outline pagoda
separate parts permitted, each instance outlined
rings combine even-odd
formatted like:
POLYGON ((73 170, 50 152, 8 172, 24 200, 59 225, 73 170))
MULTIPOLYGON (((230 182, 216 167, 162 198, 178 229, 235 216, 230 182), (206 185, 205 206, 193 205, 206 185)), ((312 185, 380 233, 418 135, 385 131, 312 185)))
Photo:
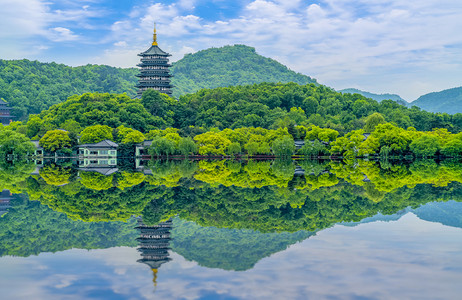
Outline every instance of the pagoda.
POLYGON ((7 125, 11 122, 13 117, 10 113, 11 109, 12 108, 8 107, 8 103, 4 101, 4 100, 0 98, 0 120, 3 125, 7 125))
POLYGON ((157 272, 161 265, 171 260, 169 256, 169 244, 171 240, 170 233, 173 224, 171 220, 166 221, 153 226, 145 225, 140 219, 136 228, 140 230, 140 237, 136 239, 139 243, 138 251, 141 252, 142 258, 137 261, 138 262, 143 263, 149 266, 153 272, 153 280, 155 287, 157 284, 157 272))
POLYGON ((172 77, 169 72, 169 68, 172 65, 168 63, 168 58, 170 54, 165 52, 158 47, 156 29, 154 25, 153 41, 150 48, 144 52, 137 55, 141 57, 140 64, 136 65, 140 67, 140 74, 136 75, 139 79, 138 85, 135 86, 138 88, 137 97, 141 97, 143 92, 149 89, 157 90, 161 93, 164 93, 170 96, 172 95, 170 79, 172 77))

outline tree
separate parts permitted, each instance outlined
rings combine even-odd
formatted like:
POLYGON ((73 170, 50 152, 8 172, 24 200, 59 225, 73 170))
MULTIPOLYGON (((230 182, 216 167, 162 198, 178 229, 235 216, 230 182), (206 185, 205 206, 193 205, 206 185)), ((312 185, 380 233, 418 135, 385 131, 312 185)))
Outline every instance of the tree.
POLYGON ((148 148, 148 152, 151 156, 158 155, 167 155, 174 154, 176 149, 175 144, 174 142, 164 137, 156 136, 152 141, 152 143, 149 149, 148 148))
POLYGON ((58 129, 56 130, 47 131, 45 135, 40 139, 39 144, 42 147, 47 151, 53 152, 64 149, 65 148, 70 148, 72 145, 71 139, 68 131, 58 129))
POLYGON ((122 139, 122 143, 125 144, 135 144, 143 142, 145 139, 144 135, 140 132, 136 130, 134 130, 129 133, 122 139))
POLYGON ((239 143, 235 142, 234 142, 230 144, 227 149, 227 154, 232 155, 239 154, 241 151, 241 147, 239 143))
POLYGON ((385 119, 382 114, 378 113, 373 113, 366 118, 365 123, 366 123, 364 129, 366 133, 370 133, 370 132, 374 131, 375 127, 379 124, 385 123, 385 119))
POLYGON ((178 144, 178 149, 183 155, 188 156, 189 154, 193 154, 197 152, 197 146, 193 139, 191 137, 181 138, 178 144))
POLYGON ((293 138, 290 136, 284 136, 281 138, 279 138, 274 141, 272 145, 272 150, 275 155, 283 157, 292 156, 295 150, 295 146, 293 138))
POLYGON ((444 155, 448 157, 456 157, 461 156, 462 152, 462 139, 458 138, 454 138, 448 142, 442 147, 441 152, 444 155))
POLYGON ((89 143, 96 143, 100 142, 104 140, 113 140, 113 137, 112 130, 109 126, 103 125, 93 125, 95 126, 90 126, 84 129, 81 133, 80 143, 82 144, 89 143))
POLYGON ((245 145, 245 149, 246 149, 249 156, 250 156, 254 155, 258 153, 259 145, 259 143, 255 142, 250 142, 245 145))
POLYGON ((436 153, 440 148, 440 143, 438 137, 425 134, 420 137, 412 141, 410 145, 410 149, 416 156, 421 157, 431 157, 435 155, 436 153))
POLYGON ((30 140, 23 134, 12 131, 3 128, 0 132, 0 159, 6 159, 7 155, 13 155, 15 159, 20 159, 24 158, 29 154, 34 153, 35 149, 34 144, 30 142, 30 140))
POLYGON ((208 132, 203 134, 197 135, 194 139, 199 145, 199 154, 204 155, 210 154, 221 155, 225 155, 225 149, 232 143, 229 139, 216 132, 208 132))

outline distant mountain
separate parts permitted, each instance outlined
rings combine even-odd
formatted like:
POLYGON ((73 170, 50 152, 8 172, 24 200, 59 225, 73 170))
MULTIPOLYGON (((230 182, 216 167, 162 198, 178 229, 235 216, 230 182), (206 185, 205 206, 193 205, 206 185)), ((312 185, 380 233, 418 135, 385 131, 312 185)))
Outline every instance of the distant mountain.
POLYGON ((293 71, 275 60, 257 54, 255 48, 250 47, 243 45, 235 45, 233 46, 226 46, 219 48, 211 48, 194 53, 185 55, 182 59, 173 64, 172 70, 173 78, 172 83, 175 87, 173 92, 175 97, 181 95, 194 92, 204 88, 214 88, 268 82, 282 83, 293 82, 300 84, 316 83, 316 80, 308 76, 293 71))
POLYGON ((400 220, 398 219, 410 212, 415 214, 420 219, 430 222, 444 224, 442 225, 453 227, 462 228, 462 203, 452 200, 445 202, 430 202, 415 209, 407 208, 392 215, 383 215, 379 213, 372 217, 365 218, 358 222, 343 222, 338 224, 349 227, 354 227, 361 224, 368 223, 373 223, 379 221, 387 222, 400 220))
POLYGON ((447 226, 462 228, 462 202, 450 201, 444 202, 432 202, 413 210, 413 211, 420 219, 432 222, 440 223, 447 226))
POLYGON ((419 107, 424 110, 432 112, 437 112, 453 114, 456 113, 462 113, 462 87, 455 88, 444 90, 439 92, 435 92, 424 95, 414 101, 409 105, 414 105, 419 107))
POLYGON ((354 93, 360 94, 368 98, 370 98, 379 102, 383 100, 391 100, 395 101, 400 104, 403 105, 407 106, 409 102, 407 102, 399 96, 400 95, 385 93, 387 94, 376 94, 352 88, 347 88, 349 89, 343 89, 338 91, 338 92, 345 93, 356 94, 354 93))

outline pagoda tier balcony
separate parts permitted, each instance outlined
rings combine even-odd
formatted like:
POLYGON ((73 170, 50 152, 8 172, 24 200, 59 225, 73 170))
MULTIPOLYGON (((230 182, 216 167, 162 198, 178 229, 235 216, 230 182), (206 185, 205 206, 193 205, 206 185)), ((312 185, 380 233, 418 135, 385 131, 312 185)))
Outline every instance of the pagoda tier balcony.
POLYGON ((158 59, 144 59, 144 58, 139 61, 142 63, 159 64, 168 64, 169 62, 169 60, 167 59, 162 60, 158 59))
POLYGON ((135 76, 140 77, 150 77, 154 76, 159 77, 172 77, 174 76, 170 74, 166 71, 165 70, 163 71, 157 70, 159 71, 145 70, 141 70, 139 74, 135 76))
POLYGON ((139 87, 170 87, 172 86, 170 82, 163 82, 151 81, 147 81, 141 82, 141 81, 136 85, 139 87))
POLYGON ((144 79, 140 79, 138 83, 138 84, 145 85, 170 85, 170 80, 160 80, 144 79))
POLYGON ((161 63, 163 64, 157 63, 149 63, 143 62, 138 64, 137 65, 137 66, 142 68, 149 67, 156 67, 169 68, 173 65, 166 63, 161 63))
POLYGON ((135 86, 142 91, 144 91, 148 89, 152 89, 163 92, 166 91, 164 92, 170 91, 173 87, 172 85, 158 86, 139 85, 135 86))
POLYGON ((160 75, 156 73, 143 72, 139 74, 134 75, 137 77, 160 77, 169 78, 174 77, 173 75, 166 73, 161 76, 160 75))

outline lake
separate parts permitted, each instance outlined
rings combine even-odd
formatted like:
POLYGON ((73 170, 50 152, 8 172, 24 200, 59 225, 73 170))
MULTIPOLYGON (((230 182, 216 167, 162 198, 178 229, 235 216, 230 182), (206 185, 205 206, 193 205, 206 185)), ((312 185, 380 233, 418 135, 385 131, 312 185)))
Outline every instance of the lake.
POLYGON ((76 161, 40 161, 4 166, 0 169, 0 251, 0 287, 2 299, 388 299, 460 299, 462 288, 462 164, 458 161, 272 161, 151 161, 119 160, 117 168, 101 165, 81 165, 76 161))

